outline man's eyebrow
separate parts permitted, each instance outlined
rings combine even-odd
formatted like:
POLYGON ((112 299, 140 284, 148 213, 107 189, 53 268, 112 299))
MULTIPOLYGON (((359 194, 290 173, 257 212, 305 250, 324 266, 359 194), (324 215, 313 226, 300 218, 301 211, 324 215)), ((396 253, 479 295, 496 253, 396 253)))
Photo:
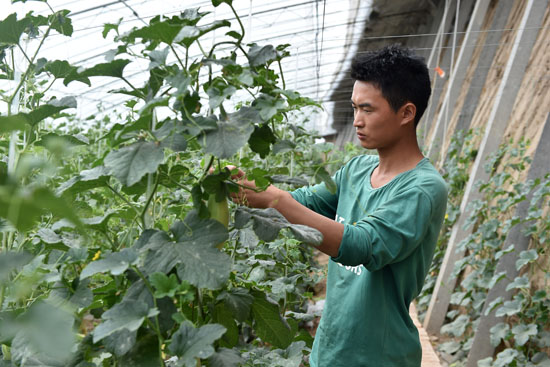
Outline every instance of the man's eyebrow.
POLYGON ((367 102, 363 103, 357 105, 352 101, 354 100, 350 100, 350 101, 352 105, 356 105, 357 107, 372 107, 372 105, 371 104, 367 102))

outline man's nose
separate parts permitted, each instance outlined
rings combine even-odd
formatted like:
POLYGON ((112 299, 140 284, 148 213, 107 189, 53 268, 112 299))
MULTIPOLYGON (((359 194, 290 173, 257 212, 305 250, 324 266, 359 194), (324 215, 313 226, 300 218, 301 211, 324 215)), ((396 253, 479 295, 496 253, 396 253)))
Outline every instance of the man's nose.
POLYGON ((353 122, 353 126, 356 127, 362 127, 363 125, 363 123, 359 116, 359 114, 355 114, 354 117, 353 122))

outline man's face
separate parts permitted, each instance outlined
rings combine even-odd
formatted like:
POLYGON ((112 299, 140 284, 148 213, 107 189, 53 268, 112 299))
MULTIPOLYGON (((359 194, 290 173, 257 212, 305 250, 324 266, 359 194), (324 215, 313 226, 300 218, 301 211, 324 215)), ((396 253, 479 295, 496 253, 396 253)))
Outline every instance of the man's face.
POLYGON ((398 142, 402 134, 401 124, 402 120, 398 111, 396 114, 387 101, 382 95, 380 89, 368 82, 360 81, 356 81, 354 85, 351 101, 354 109, 354 120, 353 125, 356 129, 357 135, 360 141, 361 146, 368 149, 380 149, 389 148, 398 142))

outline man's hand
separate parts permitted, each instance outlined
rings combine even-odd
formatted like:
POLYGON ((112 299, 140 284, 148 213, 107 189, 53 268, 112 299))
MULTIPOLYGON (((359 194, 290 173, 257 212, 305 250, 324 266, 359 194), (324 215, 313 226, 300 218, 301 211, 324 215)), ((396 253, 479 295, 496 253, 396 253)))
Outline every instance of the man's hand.
POLYGON ((273 207, 277 204, 279 195, 282 190, 279 189, 271 185, 264 191, 260 191, 256 186, 254 182, 247 179, 244 171, 233 166, 226 166, 227 170, 233 171, 237 170, 238 171, 230 176, 239 186, 239 191, 230 195, 234 203, 255 208, 264 208, 273 207))

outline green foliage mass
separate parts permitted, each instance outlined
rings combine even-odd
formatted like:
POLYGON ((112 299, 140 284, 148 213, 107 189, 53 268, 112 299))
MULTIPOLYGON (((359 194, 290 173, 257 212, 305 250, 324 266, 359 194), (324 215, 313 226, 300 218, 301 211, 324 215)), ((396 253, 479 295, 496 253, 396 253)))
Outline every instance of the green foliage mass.
POLYGON ((106 24, 102 37, 114 36, 118 46, 109 61, 80 68, 64 60, 48 60, 39 57, 43 41, 53 34, 71 37, 72 25, 69 12, 64 10, 46 17, 29 14, 19 20, 14 13, 0 21, 0 78, 12 81, 15 87, 0 93, 8 111, 0 116, 0 237, 0 324, 1 364, 7 366, 47 365, 52 366, 199 366, 299 366, 313 341, 301 322, 319 272, 312 262, 312 250, 302 243, 319 244, 320 233, 308 227, 289 224, 277 211, 230 207, 233 214, 227 227, 210 217, 207 199, 226 200, 239 188, 223 167, 229 163, 241 167, 261 190, 274 182, 288 189, 322 181, 334 189, 330 173, 359 151, 351 146, 344 152, 335 152, 331 144, 314 144, 315 136, 305 131, 299 123, 316 103, 285 86, 281 65, 288 46, 243 44, 244 28, 230 1, 213 1, 213 5, 230 7, 236 18, 236 28, 227 20, 206 24, 200 9, 190 9, 171 17, 155 17, 146 25, 121 34, 118 24, 106 24), (121 81, 127 87, 110 91, 127 97, 124 113, 99 113, 82 122, 71 115, 77 100, 71 96, 52 96, 50 89, 54 83, 77 84, 83 89, 93 85, 99 76, 121 81), (31 37, 40 43, 25 56, 28 66, 17 81, 11 54, 28 50, 24 43, 31 37), (135 86, 126 75, 128 66, 142 59, 148 60, 147 81, 135 86), (207 50, 200 43, 203 37, 215 30, 225 30, 227 36, 207 50), (190 58, 190 48, 200 46, 204 54, 198 58, 190 58), (215 245, 226 243, 221 251, 215 245))
MULTIPOLYGON (((487 181, 477 183, 481 196, 478 200, 472 201, 466 209, 468 215, 466 226, 471 226, 474 232, 457 246, 465 252, 465 257, 455 264, 453 276, 459 279, 451 298, 451 305, 441 332, 444 338, 449 340, 439 346, 440 351, 447 354, 455 367, 464 365, 473 340, 480 317, 491 312, 502 320, 490 329, 490 343, 497 348, 496 356, 479 361, 479 367, 524 366, 550 366, 548 350, 550 343, 550 270, 548 246, 550 230, 550 219, 543 209, 548 208, 550 193, 550 173, 533 181, 519 181, 531 162, 527 155, 528 141, 508 141, 492 154, 484 166, 490 176, 487 181), (497 265, 500 258, 506 254, 516 251, 514 244, 504 248, 505 241, 511 229, 520 224, 524 227, 523 235, 531 237, 530 248, 517 254, 516 269, 520 275, 514 279, 508 279, 506 290, 512 292, 510 300, 504 301, 501 296, 485 306, 488 291, 506 278, 506 273, 497 271, 497 265), (518 204, 526 200, 531 194, 526 217, 518 217, 515 210, 518 204), (534 286, 531 279, 542 279, 539 285, 534 286)), ((469 178, 468 173, 477 154, 476 148, 479 132, 472 130, 465 133, 460 133, 453 139, 444 169, 445 178, 449 185, 449 203, 446 217, 430 273, 418 302, 420 316, 424 313, 430 300, 452 228, 460 213, 460 203, 469 178)))

